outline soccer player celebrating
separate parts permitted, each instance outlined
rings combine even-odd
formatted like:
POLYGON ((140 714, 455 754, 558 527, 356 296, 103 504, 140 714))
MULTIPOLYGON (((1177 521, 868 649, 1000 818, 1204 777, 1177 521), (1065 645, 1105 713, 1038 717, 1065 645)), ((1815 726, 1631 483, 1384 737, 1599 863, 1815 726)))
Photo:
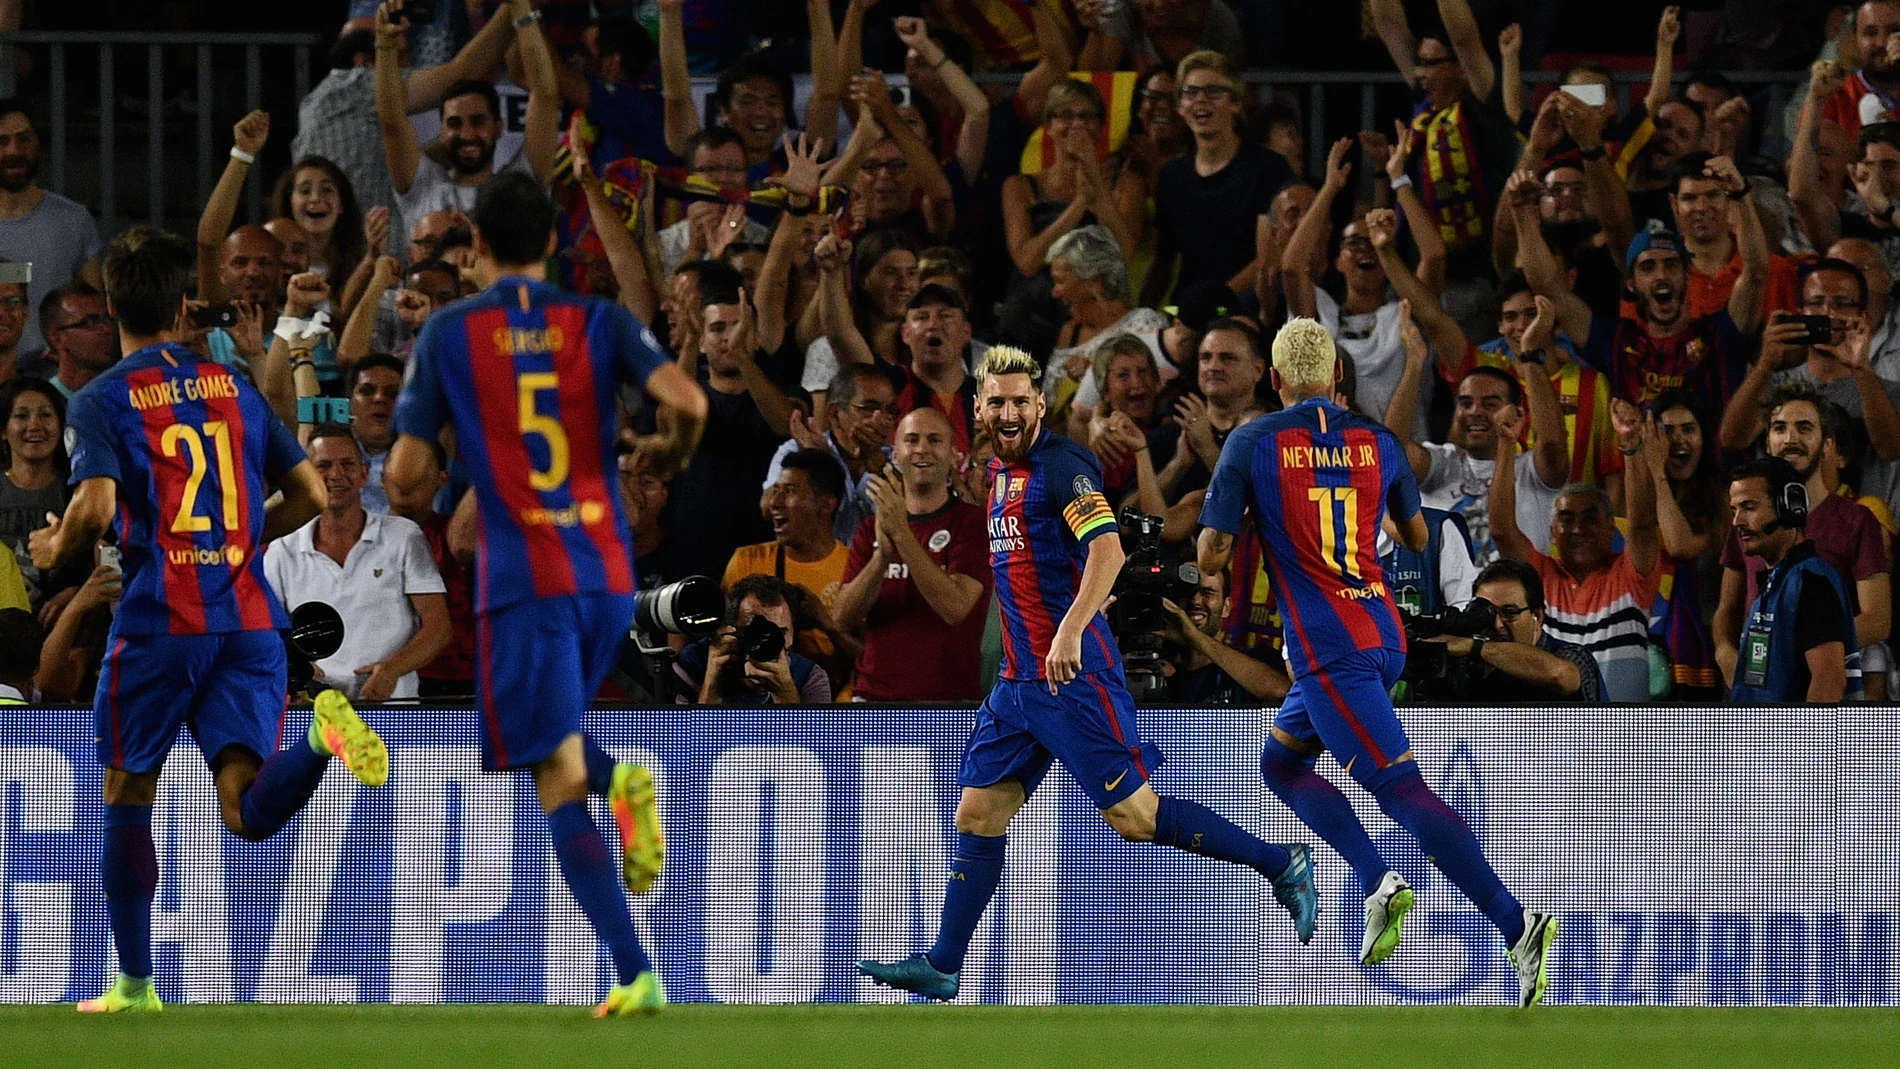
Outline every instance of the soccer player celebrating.
POLYGON ((1468 824, 1425 784, 1387 693, 1404 668, 1404 634, 1378 558, 1376 541, 1388 509, 1406 547, 1422 551, 1429 537, 1414 477, 1399 440, 1384 427, 1348 412, 1335 400, 1343 372, 1330 335, 1316 321, 1295 317, 1275 337, 1271 376, 1286 409, 1245 424, 1226 442, 1203 509, 1198 563, 1204 573, 1221 571, 1232 556, 1235 534, 1247 509, 1267 543, 1266 561, 1286 622, 1286 652, 1294 683, 1274 722, 1261 763, 1268 787, 1350 864, 1368 892, 1362 963, 1383 962, 1397 948, 1414 895, 1404 879, 1384 862, 1343 793, 1313 770, 1318 755, 1326 750, 1376 799, 1382 811, 1415 837, 1440 870, 1501 929, 1519 974, 1521 1006, 1540 1001, 1547 985, 1546 959, 1558 925, 1555 916, 1522 908, 1493 872, 1468 824))
POLYGON ((935 945, 896 963, 859 962, 860 972, 880 983, 946 1002, 956 996, 965 952, 1003 871, 1007 825, 1058 758, 1116 832, 1129 841, 1153 842, 1247 866, 1272 880, 1275 896, 1292 914, 1301 942, 1310 940, 1318 916, 1307 844, 1267 844, 1202 805, 1157 794, 1147 783, 1162 755, 1139 735, 1117 648, 1102 611, 1125 559, 1113 515, 1101 489, 1101 469, 1091 453, 1041 426, 1046 408, 1038 363, 1021 349, 1001 345, 987 351, 977 371, 976 419, 995 444, 989 500, 990 553, 1004 630, 1004 662, 996 688, 979 709, 959 773, 958 838, 935 945))
POLYGON ((607 795, 621 836, 623 875, 635 894, 650 889, 663 863, 663 840, 648 769, 614 761, 581 732, 581 716, 614 663, 631 623, 635 582, 632 545, 615 474, 616 384, 641 384, 662 406, 658 423, 668 431, 641 442, 638 457, 665 478, 691 454, 706 419, 707 400, 697 385, 663 355, 651 333, 617 304, 568 294, 547 283, 543 261, 553 253, 556 207, 532 177, 504 172, 484 184, 476 202, 475 275, 485 290, 432 316, 415 344, 411 379, 398 402, 396 441, 383 476, 395 493, 410 494, 436 475, 432 450, 449 424, 472 480, 482 534, 478 563, 477 676, 485 765, 492 770, 531 769, 566 884, 613 958, 619 978, 595 1016, 655 1012, 665 1004, 665 992, 641 944, 586 801, 590 792, 607 795))
POLYGON ((152 981, 151 910, 159 875, 151 824, 160 770, 182 726, 188 726, 212 772, 223 823, 249 842, 269 838, 309 801, 333 755, 365 786, 381 786, 389 772, 385 747, 336 690, 319 699, 307 738, 275 752, 287 688, 286 613, 261 573, 262 546, 314 518, 325 500, 323 484, 294 438, 251 385, 184 346, 194 246, 178 236, 137 226, 114 239, 102 257, 107 300, 125 357, 73 397, 67 414, 74 492, 66 511, 30 536, 30 556, 45 571, 93 549, 110 525, 122 550, 123 587, 96 693, 95 712, 105 807, 101 880, 119 965, 119 977, 100 997, 79 1003, 81 1012, 157 1011, 162 1008, 152 981), (268 484, 284 494, 267 508, 268 484))

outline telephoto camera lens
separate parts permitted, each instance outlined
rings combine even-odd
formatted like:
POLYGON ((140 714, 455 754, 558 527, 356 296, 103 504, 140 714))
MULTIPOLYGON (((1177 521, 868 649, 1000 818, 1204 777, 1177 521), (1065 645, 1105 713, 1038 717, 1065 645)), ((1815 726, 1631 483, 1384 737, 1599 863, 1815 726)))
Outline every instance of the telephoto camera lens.
POLYGON ((724 598, 717 583, 708 577, 694 575, 654 589, 641 591, 636 596, 634 625, 640 631, 698 637, 710 634, 718 628, 724 609, 724 598))

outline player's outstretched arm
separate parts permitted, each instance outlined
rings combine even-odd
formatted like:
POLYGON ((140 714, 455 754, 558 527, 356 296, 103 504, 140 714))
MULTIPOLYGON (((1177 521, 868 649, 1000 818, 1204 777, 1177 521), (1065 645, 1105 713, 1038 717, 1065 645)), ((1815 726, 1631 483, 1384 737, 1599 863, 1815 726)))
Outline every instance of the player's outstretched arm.
POLYGON ((71 498, 63 516, 47 515, 48 526, 32 533, 29 538, 29 553, 34 564, 44 572, 72 559, 81 549, 91 550, 108 528, 117 510, 117 483, 109 477, 97 476, 82 480, 71 498))
POLYGON ((1206 526, 1200 533, 1197 544, 1197 566, 1203 575, 1215 574, 1225 570, 1233 556, 1235 536, 1206 526))
POLYGON ((306 460, 299 463, 284 475, 275 485, 283 494, 274 505, 267 505, 265 525, 259 543, 268 543, 291 533, 315 518, 322 509, 327 497, 323 481, 311 462, 306 460))
POLYGON ((659 464, 661 470, 681 471, 698 446, 708 415, 708 401, 702 388, 676 364, 667 363, 654 370, 646 380, 645 387, 649 395, 660 404, 662 433, 655 440, 650 459, 659 464))
MULTIPOLYGON (((385 464, 384 478, 390 487, 403 494, 419 491, 434 469, 433 445, 427 440, 408 434, 401 434, 391 449, 385 464)), ((320 492, 317 500, 322 501, 323 497, 320 492)))

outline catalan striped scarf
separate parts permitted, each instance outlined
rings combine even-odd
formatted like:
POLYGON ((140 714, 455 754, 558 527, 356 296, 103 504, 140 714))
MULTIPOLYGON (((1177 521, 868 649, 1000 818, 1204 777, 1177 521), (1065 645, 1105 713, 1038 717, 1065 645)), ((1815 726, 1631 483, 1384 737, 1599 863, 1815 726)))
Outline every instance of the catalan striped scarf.
MULTIPOLYGON (((790 192, 774 185, 742 190, 725 189, 680 167, 663 167, 649 160, 629 157, 613 161, 599 170, 607 200, 624 216, 624 226, 639 239, 684 218, 687 206, 696 201, 745 204, 783 210, 790 192)), ((583 194, 571 178, 572 151, 591 152, 595 129, 578 116, 564 137, 556 159, 554 196, 562 211, 560 248, 565 284, 576 293, 609 294, 611 274, 583 194)), ((848 204, 849 190, 842 186, 822 186, 812 210, 830 215, 848 204)))
POLYGON ((1421 104, 1410 124, 1423 155, 1421 199, 1438 215, 1442 237, 1449 248, 1459 248, 1483 240, 1487 221, 1484 214, 1485 191, 1475 152, 1476 141, 1460 101, 1446 108, 1433 112, 1428 101, 1421 104))

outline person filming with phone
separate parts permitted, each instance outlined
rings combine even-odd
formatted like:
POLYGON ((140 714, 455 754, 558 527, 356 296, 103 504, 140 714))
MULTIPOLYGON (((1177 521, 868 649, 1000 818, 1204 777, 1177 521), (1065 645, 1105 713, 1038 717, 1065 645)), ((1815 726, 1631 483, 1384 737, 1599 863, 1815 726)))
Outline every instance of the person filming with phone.
POLYGON ((1777 314, 1762 333, 1762 353, 1723 410, 1718 439, 1723 450, 1743 451, 1768 428, 1764 402, 1773 387, 1794 381, 1810 386, 1864 429, 1867 446, 1856 491, 1892 502, 1900 499, 1900 383, 1883 379, 1874 371, 1870 355, 1872 337, 1879 324, 1870 323, 1865 313, 1870 296, 1865 276, 1857 266, 1844 260, 1828 258, 1807 267, 1801 278, 1801 312, 1777 314))

